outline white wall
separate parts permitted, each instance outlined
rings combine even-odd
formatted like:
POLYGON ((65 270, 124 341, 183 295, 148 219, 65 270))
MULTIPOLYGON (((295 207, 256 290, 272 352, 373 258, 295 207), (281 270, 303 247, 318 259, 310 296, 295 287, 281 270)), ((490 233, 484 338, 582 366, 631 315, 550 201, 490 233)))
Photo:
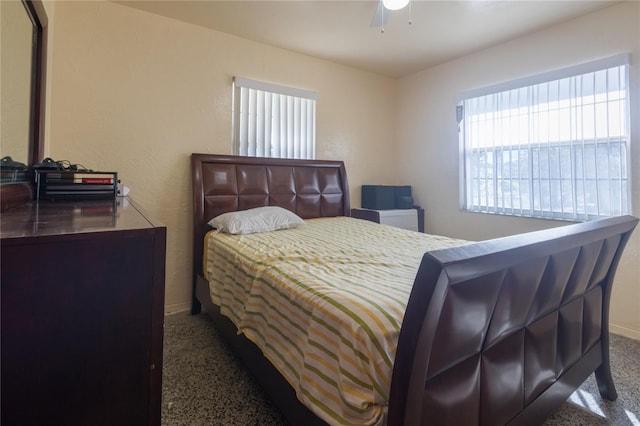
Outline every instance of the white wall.
MULTIPOLYGON (((614 6, 511 41, 399 80, 396 140, 400 141, 398 164, 399 179, 413 184, 415 201, 426 209, 426 224, 427 232, 474 240, 486 239, 566 224, 562 222, 470 213, 459 211, 458 172, 458 137, 455 108, 460 93, 469 90, 542 72, 561 68, 625 52, 631 53, 630 79, 632 129, 631 137, 633 215, 640 217, 640 2, 631 1, 614 6)), ((628 244, 615 281, 610 316, 612 331, 640 339, 640 230, 636 230, 628 244)))
POLYGON ((389 180, 395 172, 387 163, 394 153, 389 143, 393 132, 394 80, 151 14, 114 3, 97 0, 89 2, 56 1, 52 59, 49 68, 51 74, 48 155, 57 160, 66 159, 96 170, 117 171, 123 183, 131 189, 130 197, 154 217, 167 225, 168 237, 166 287, 166 312, 190 307, 191 293, 192 195, 189 156, 194 152, 231 154, 231 83, 233 75, 319 92, 321 97, 317 104, 317 158, 344 160, 348 171, 353 204, 359 205, 360 185, 374 177, 389 180))

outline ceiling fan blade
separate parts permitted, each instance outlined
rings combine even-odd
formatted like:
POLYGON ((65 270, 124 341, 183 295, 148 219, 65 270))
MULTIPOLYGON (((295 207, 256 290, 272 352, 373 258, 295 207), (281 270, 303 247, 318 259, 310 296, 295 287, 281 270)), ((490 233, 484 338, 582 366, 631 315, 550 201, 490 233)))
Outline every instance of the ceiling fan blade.
POLYGON ((381 0, 380 0, 371 21, 370 26, 372 27, 381 28, 385 26, 389 14, 389 10, 385 9, 381 0))

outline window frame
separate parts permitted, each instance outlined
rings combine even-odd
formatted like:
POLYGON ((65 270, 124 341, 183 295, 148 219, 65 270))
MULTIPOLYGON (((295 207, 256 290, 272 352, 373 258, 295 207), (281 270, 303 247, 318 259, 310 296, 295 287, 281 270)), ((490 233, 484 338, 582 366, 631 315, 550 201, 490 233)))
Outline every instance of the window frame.
MULTIPOLYGON (((620 179, 607 178, 606 182, 611 186, 611 182, 616 181, 624 193, 621 197, 622 214, 629 214, 632 210, 631 137, 630 96, 631 96, 629 54, 620 54, 606 58, 558 70, 543 73, 477 89, 464 92, 459 96, 456 114, 459 127, 459 206, 462 211, 545 219, 578 221, 589 220, 609 216, 598 211, 602 204, 599 200, 596 213, 590 212, 584 200, 584 212, 576 208, 576 195, 575 187, 590 180, 584 176, 580 177, 575 175, 576 151, 583 150, 590 148, 594 148, 594 156, 598 155, 598 147, 604 144, 608 149, 620 145, 620 167, 624 169, 620 179), (480 147, 469 149, 466 145, 465 137, 464 102, 472 99, 551 82, 609 69, 615 67, 624 67, 624 134, 618 138, 614 137, 600 138, 596 135, 592 138, 579 139, 575 137, 564 140, 555 141, 518 143, 480 147), (513 202, 506 208, 504 202, 491 204, 488 200, 483 203, 475 204, 469 194, 469 187, 479 177, 471 175, 470 162, 467 157, 471 155, 489 154, 493 156, 493 167, 484 168, 493 170, 493 176, 486 179, 493 184, 492 197, 497 200, 504 200, 504 196, 498 196, 498 185, 505 178, 498 175, 496 171, 498 164, 497 157, 500 153, 508 150, 519 152, 524 149, 528 151, 529 170, 524 177, 509 178, 509 182, 514 181, 520 182, 528 180, 529 207, 524 208, 522 204, 522 189, 518 198, 519 206, 515 208, 513 202), (546 150, 548 156, 555 148, 569 151, 571 166, 570 177, 552 177, 550 171, 548 177, 536 176, 532 166, 534 150, 546 150), (536 182, 540 185, 544 181, 548 181, 550 189, 553 180, 559 180, 562 192, 562 181, 569 180, 573 192, 572 207, 569 213, 562 202, 558 213, 551 205, 547 210, 543 206, 533 207, 538 203, 542 204, 542 196, 536 203, 534 199, 533 187, 536 182)), ((476 195, 488 197, 490 189, 476 195)), ((598 178, 596 173, 596 187, 603 179, 598 178)), ((563 166, 559 159, 558 168, 563 166)), ((496 109, 499 113, 505 109, 496 109)), ((542 194, 538 188, 536 193, 542 194)), ((609 88, 606 93, 612 93, 609 88)), ((561 170, 567 170, 565 165, 561 170)), ((580 165, 585 168, 585 164, 580 165)))

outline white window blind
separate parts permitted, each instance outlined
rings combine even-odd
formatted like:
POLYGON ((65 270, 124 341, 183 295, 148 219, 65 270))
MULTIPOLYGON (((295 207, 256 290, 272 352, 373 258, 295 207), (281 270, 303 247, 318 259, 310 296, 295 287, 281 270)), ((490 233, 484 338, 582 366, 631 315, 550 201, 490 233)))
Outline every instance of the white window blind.
POLYGON ((470 93, 465 96, 457 112, 460 127, 462 204, 464 209, 479 212, 573 220, 587 220, 630 213, 629 139, 628 54, 619 56, 470 93))
POLYGON ((236 77, 234 77, 233 92, 233 136, 234 154, 246 156, 307 159, 315 159, 316 101, 319 97, 317 93, 236 77))

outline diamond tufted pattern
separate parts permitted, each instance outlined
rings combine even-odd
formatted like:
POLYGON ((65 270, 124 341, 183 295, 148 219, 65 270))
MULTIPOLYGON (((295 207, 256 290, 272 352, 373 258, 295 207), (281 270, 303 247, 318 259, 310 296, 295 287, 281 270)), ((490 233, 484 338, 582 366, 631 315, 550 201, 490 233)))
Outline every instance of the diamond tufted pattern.
POLYGON ((191 154, 192 167, 194 206, 193 218, 194 236, 194 277, 200 272, 202 255, 202 238, 208 229, 207 222, 212 218, 222 213, 271 205, 279 206, 294 212, 304 219, 319 217, 349 216, 350 212, 348 184, 344 163, 339 161, 280 159, 230 156, 206 154, 191 154))
MULTIPOLYGON (((568 226, 565 233, 549 230, 426 254, 415 282, 400 338, 392 384, 392 396, 406 401, 406 407, 390 406, 390 424, 402 424, 395 415, 404 408, 404 424, 443 424, 483 425, 523 424, 540 422, 569 396, 572 390, 564 381, 579 384, 600 365, 608 362, 607 317, 611 284, 619 256, 637 219, 626 217, 568 226), (409 343, 402 336, 416 333, 418 328, 419 339, 409 343), (405 394, 400 388, 403 376, 408 380, 405 394)), ((611 381, 604 386, 615 398, 615 390, 611 381)))
POLYGON ((292 211, 304 218, 347 215, 349 210, 345 210, 345 196, 340 168, 324 168, 304 166, 237 164, 212 164, 203 164, 202 171, 204 202, 204 218, 211 218, 225 212, 270 205, 276 205, 292 211))

